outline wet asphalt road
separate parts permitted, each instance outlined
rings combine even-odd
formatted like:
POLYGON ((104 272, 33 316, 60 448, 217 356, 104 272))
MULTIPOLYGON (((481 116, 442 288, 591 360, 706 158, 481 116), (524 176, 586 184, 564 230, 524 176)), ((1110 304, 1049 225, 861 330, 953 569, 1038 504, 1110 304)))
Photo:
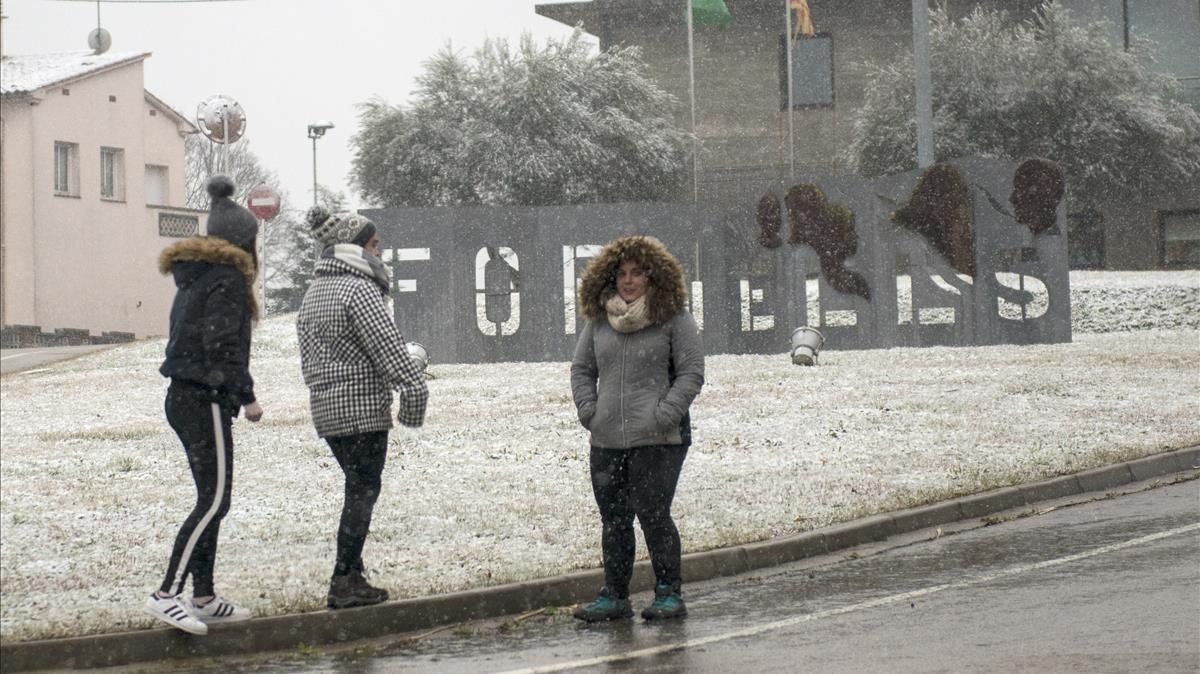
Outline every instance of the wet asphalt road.
MULTIPOLYGON (((515 624, 494 620, 462 626, 412 640, 391 639, 321 652, 278 654, 270 660, 224 661, 202 671, 279 672, 443 672, 524 671, 795 672, 1169 671, 1200 672, 1200 479, 1128 495, 1069 507, 950 535, 926 531, 907 538, 730 579, 686 586, 690 617, 656 626, 637 620, 589 626, 577 623, 566 613, 534 615, 515 624)), ((649 596, 638 595, 634 606, 647 604, 649 596)))
POLYGON ((44 347, 0 350, 0 374, 12 374, 39 369, 53 363, 74 358, 104 349, 112 348, 112 345, 86 345, 84 346, 44 347))

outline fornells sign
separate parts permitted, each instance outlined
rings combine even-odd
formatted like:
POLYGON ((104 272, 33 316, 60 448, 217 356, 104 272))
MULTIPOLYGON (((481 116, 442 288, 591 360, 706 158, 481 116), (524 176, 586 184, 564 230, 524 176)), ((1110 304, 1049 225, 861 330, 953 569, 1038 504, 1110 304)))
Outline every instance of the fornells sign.
POLYGON ((967 158, 926 177, 917 171, 878 179, 820 178, 747 186, 744 195, 726 204, 639 203, 541 207, 478 207, 363 210, 380 227, 385 261, 393 269, 395 313, 406 336, 426 346, 442 363, 569 360, 582 319, 575 310, 577 278, 602 246, 620 235, 645 234, 657 237, 681 260, 690 283, 690 307, 701 326, 708 353, 785 353, 794 328, 817 327, 826 338, 824 350, 911 346, 1062 342, 1071 340, 1066 235, 1062 203, 1051 203, 1034 226, 1012 207, 1016 163, 967 158), (956 188, 954 199, 942 200, 946 180, 956 188))

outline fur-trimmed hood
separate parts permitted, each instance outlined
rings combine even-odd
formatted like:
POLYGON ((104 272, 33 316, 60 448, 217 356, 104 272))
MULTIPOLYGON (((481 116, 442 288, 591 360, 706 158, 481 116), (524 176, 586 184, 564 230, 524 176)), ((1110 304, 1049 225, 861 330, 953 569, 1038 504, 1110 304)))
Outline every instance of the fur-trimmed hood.
POLYGON ((583 273, 579 295, 580 310, 585 317, 594 321, 604 320, 606 314, 604 304, 615 292, 615 282, 620 265, 625 261, 634 260, 647 270, 649 279, 647 297, 649 315, 653 322, 662 325, 669 323, 687 304, 687 290, 682 266, 658 239, 648 236, 629 236, 617 239, 606 245, 598 256, 593 259, 583 273))
POLYGON ((185 283, 183 271, 184 263, 204 263, 212 265, 226 265, 232 267, 242 274, 245 281, 247 303, 253 320, 258 318, 258 307, 255 292, 255 282, 256 271, 254 258, 243 249, 219 237, 196 236, 179 241, 165 248, 159 255, 159 272, 165 275, 174 273, 177 285, 185 283))

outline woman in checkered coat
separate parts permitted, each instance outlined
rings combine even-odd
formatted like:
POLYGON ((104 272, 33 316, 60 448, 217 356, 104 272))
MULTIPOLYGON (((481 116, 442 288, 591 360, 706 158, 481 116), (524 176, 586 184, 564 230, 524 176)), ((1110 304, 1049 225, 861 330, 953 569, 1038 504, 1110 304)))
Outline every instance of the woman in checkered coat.
POLYGON ((333 609, 374 604, 387 600, 388 591, 369 585, 365 579, 362 552, 375 503, 379 495, 391 421, 392 390, 400 391, 400 404, 397 420, 405 426, 418 427, 424 422, 428 393, 423 373, 409 356, 405 342, 385 304, 392 282, 379 257, 379 237, 374 224, 360 215, 348 213, 332 214, 315 206, 307 215, 315 238, 325 247, 315 269, 315 277, 302 301, 297 323, 303 375, 309 389, 312 418, 318 435, 326 440, 345 474, 345 498, 337 536, 337 555, 326 604, 333 609))

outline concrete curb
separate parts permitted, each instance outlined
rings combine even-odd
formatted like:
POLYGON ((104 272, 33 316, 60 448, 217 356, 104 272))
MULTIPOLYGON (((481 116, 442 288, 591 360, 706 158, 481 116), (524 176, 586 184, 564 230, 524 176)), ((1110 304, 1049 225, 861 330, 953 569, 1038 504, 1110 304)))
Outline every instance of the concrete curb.
MULTIPOLYGON (((376 606, 338 611, 321 611, 257 619, 243 623, 211 627, 209 634, 201 638, 168 628, 70 638, 11 643, 0 646, 0 659, 6 672, 46 669, 84 669, 169 659, 226 656, 331 644, 415 631, 458 622, 516 614, 547 606, 566 606, 590 599, 603 581, 602 570, 591 570, 555 577, 436 596, 389 602, 376 606)), ((882 514, 788 537, 685 555, 683 563, 686 583, 741 574, 961 520, 974 519, 1043 501, 1090 492, 1107 491, 1134 482, 1200 468, 1200 445, 1026 485, 1005 488, 887 514, 882 514)), ((637 563, 630 591, 639 592, 652 588, 653 576, 648 562, 637 563)))

